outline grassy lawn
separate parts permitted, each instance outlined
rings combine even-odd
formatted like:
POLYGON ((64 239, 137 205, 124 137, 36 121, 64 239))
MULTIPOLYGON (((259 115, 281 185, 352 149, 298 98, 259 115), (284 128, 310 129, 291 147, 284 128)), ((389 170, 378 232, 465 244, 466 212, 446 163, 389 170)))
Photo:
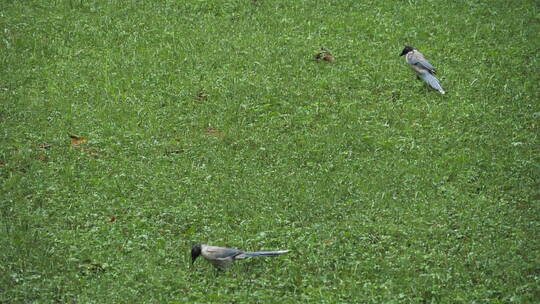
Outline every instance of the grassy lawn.
POLYGON ((537 1, 472 0, 468 1, 291 1, 287 0, 145 1, 0 1, 0 302, 5 303, 442 303, 531 303, 540 301, 540 89, 540 7, 537 1), (229 272, 218 273, 202 259, 192 267, 189 252, 194 242, 251 250, 292 250, 287 256, 238 262, 229 272), (417 47, 437 69, 446 96, 428 89, 398 56, 405 45, 417 47), (313 59, 323 46, 336 57, 333 63, 313 59))

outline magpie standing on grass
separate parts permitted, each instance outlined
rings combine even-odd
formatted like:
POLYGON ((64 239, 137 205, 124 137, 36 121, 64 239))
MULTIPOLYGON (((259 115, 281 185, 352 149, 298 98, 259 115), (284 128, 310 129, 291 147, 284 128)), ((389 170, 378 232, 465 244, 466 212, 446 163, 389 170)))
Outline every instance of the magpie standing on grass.
POLYGON ((405 55, 405 60, 409 65, 418 75, 418 77, 428 84, 428 85, 442 94, 446 94, 445 93, 438 80, 434 75, 436 72, 435 68, 425 59, 422 53, 410 46, 405 46, 405 47, 400 55, 401 56, 405 55))
POLYGON ((201 256, 203 257, 215 267, 220 270, 224 270, 234 262, 237 260, 240 260, 255 257, 272 257, 284 254, 289 250, 273 251, 245 252, 237 249, 233 249, 206 245, 202 244, 194 244, 191 251, 192 261, 192 265, 198 257, 201 256))

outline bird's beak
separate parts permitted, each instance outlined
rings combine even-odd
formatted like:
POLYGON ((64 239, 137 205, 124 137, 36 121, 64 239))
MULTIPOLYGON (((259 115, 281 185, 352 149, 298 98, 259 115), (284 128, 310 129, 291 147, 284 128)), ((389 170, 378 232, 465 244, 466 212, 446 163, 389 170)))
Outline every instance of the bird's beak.
POLYGON ((201 254, 201 250, 200 246, 194 246, 192 249, 191 253, 192 261, 192 265, 193 265, 195 261, 201 254))
POLYGON ((192 266, 197 258, 198 258, 199 254, 195 253, 192 253, 191 258, 192 258, 192 262, 191 264, 192 266))

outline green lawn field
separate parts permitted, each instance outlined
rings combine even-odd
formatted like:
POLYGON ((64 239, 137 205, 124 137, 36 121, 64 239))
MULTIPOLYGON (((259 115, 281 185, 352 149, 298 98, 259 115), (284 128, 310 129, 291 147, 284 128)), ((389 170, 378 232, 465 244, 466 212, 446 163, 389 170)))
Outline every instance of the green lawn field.
POLYGON ((400 1, 321 1, 293 0, 26 1, 0 0, 0 303, 532 303, 540 301, 540 3, 534 0, 400 1), (250 250, 292 250, 286 256, 238 262, 229 271, 219 272, 201 258, 192 266, 189 252, 194 242, 250 250), (446 96, 431 90, 418 79, 399 55, 406 44, 418 48, 436 68, 446 96), (334 63, 314 58, 325 47, 335 58, 334 63))

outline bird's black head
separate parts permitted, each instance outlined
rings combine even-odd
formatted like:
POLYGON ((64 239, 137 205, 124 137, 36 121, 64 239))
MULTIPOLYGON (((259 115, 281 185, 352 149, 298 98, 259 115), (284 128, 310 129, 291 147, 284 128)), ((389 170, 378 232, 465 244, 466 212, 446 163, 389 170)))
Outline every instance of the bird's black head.
POLYGON ((201 244, 194 244, 192 247, 191 254, 192 260, 192 264, 194 263, 197 258, 197 257, 201 255, 201 244))
POLYGON ((414 50, 414 48, 410 46, 405 46, 405 47, 400 55, 401 56, 405 55, 410 52, 414 50))

